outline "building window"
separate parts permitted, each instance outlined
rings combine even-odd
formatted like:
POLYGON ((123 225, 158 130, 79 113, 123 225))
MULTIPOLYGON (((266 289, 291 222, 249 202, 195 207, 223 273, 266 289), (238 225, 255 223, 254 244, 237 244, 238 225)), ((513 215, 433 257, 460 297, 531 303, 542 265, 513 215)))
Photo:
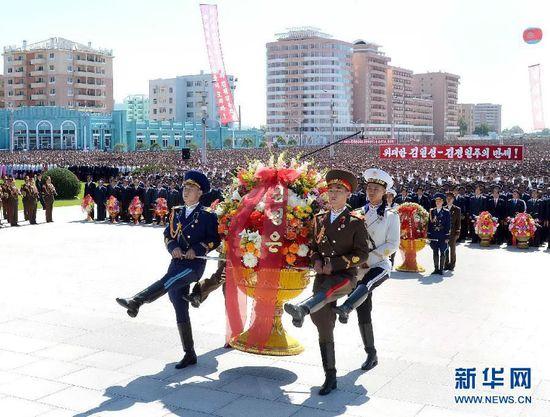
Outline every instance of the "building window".
POLYGON ((54 65, 49 65, 49 71, 54 71, 54 65))
POLYGON ((169 108, 169 114, 173 114, 173 109, 171 108, 169 108))
POLYGON ((51 83, 55 83, 55 78, 53 75, 51 78, 50 76, 49 82, 51 83))
POLYGON ((54 59, 55 56, 54 53, 50 53, 49 55, 49 59, 54 59))
POLYGON ((56 91, 55 88, 51 88, 53 89, 50 89, 50 95, 55 95, 56 91))
POLYGON ((68 88, 67 93, 68 96, 72 96, 74 95, 73 90, 72 88, 68 88))
POLYGON ((192 82, 188 81, 187 80, 186 86, 188 87, 190 87, 194 84, 192 82))
POLYGON ((71 66, 67 66, 67 71, 69 72, 73 72, 73 67, 71 66))
POLYGON ((49 103, 50 106, 55 106, 56 102, 55 104, 55 101, 50 101, 50 105, 49 103))
POLYGON ((180 142, 181 136, 176 135, 174 138, 174 145, 176 148, 180 147, 180 142))
POLYGON ((193 92, 187 92, 187 95, 185 95, 189 98, 193 97, 193 92))
POLYGON ((187 114, 187 118, 191 118, 191 120, 194 116, 194 113, 192 112, 188 112, 187 114))
POLYGON ((153 114, 156 115, 157 113, 157 109, 153 109, 153 114))
POLYGON ((173 102, 173 98, 169 98, 169 103, 172 104, 173 102))
POLYGON ((72 84, 73 82, 73 77, 68 77, 67 82, 67 84, 72 84))
POLYGON ((13 70, 10 66, 7 70, 7 73, 12 73, 12 69, 13 70))
POLYGON ((169 89, 169 93, 173 93, 173 89, 171 86, 169 89))
POLYGON ((170 136, 164 136, 163 134, 162 141, 162 146, 163 148, 167 148, 168 147, 169 137, 170 136))

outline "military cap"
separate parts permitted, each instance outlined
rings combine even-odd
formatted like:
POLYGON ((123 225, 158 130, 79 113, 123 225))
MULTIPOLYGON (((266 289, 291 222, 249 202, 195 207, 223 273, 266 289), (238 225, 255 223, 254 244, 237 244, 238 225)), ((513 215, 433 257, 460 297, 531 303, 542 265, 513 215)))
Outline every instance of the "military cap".
POLYGON ((435 200, 439 198, 443 200, 445 200, 445 194, 444 194, 440 192, 436 193, 435 193, 433 197, 433 200, 435 200))
POLYGON ((210 183, 207 177, 202 173, 198 171, 194 170, 190 170, 185 173, 184 182, 186 184, 193 185, 197 187, 204 193, 208 193, 210 190, 210 183))
POLYGON ((379 184, 383 186, 387 189, 391 188, 393 185, 393 180, 391 176, 386 172, 380 169, 371 168, 364 171, 363 176, 367 183, 374 183, 379 184))
POLYGON ((338 169, 334 169, 327 172, 325 179, 328 187, 333 184, 338 184, 344 186, 348 191, 353 192, 357 187, 357 180, 354 174, 348 171, 338 169))

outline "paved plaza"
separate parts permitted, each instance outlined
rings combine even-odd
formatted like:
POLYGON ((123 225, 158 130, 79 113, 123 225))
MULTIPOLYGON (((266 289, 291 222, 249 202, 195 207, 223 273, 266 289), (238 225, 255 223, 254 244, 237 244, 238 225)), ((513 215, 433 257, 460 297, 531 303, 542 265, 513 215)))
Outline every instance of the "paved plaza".
MULTIPOLYGON (((0 229, 0 417, 130 416, 147 417, 167 416, 292 417, 372 416, 377 417, 515 416, 550 417, 550 252, 542 249, 522 250, 463 244, 458 247, 457 269, 443 277, 393 272, 392 278, 375 291, 373 313, 379 366, 366 374, 358 369, 365 358, 354 313, 348 325, 336 324, 336 347, 339 389, 325 397, 316 395, 323 376, 315 328, 308 318, 302 329, 294 328, 285 316, 285 328, 305 345, 305 353, 290 357, 258 356, 224 348, 225 321, 222 291, 213 294, 200 308, 191 311, 199 365, 180 370, 173 369, 182 354, 173 310, 167 296, 142 308, 138 317, 132 320, 114 301, 116 296, 130 296, 163 275, 170 259, 164 248, 161 227, 85 223, 79 207, 54 209, 54 223, 0 229), (456 404, 456 395, 505 396, 531 396, 531 404, 456 404), (531 388, 510 388, 508 371, 515 368, 531 368, 531 388), (456 368, 476 368, 476 389, 456 389, 456 368), (504 368, 505 385, 492 388, 484 385, 484 368, 504 368)), ((428 247, 418 255, 421 263, 431 272, 431 252, 428 247)), ((213 272, 215 264, 207 266, 207 274, 213 272)), ((44 220, 40 209, 39 222, 44 220)))

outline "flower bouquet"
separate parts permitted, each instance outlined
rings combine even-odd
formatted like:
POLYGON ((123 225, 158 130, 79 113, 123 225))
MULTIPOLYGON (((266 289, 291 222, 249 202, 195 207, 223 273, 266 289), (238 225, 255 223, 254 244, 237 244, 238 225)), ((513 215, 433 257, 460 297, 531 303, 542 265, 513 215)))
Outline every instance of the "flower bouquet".
POLYGON ((111 220, 111 223, 116 223, 116 219, 120 211, 120 208, 118 200, 114 196, 110 196, 106 203, 106 205, 107 211, 111 220))
POLYGON ((490 246, 490 243, 493 236, 496 233, 498 225, 498 219, 493 217, 488 211, 482 211, 476 218, 474 226, 475 232, 481 239, 480 246, 490 246))
POLYGON ((82 211, 86 213, 87 215, 86 221, 93 221, 92 217, 94 208, 94 201, 90 194, 87 194, 83 199, 81 205, 82 211))
POLYGON ((143 206, 138 196, 134 196, 129 206, 129 212, 132 217, 134 221, 134 224, 138 224, 141 218, 141 217, 143 210, 143 206))
POLYGON ((424 272, 425 270, 422 266, 418 265, 416 258, 416 253, 423 249, 426 243, 427 229, 429 218, 428 212, 420 205, 416 203, 403 203, 397 209, 400 220, 401 228, 400 251, 404 259, 403 264, 395 269, 406 272, 424 272))
POLYGON ((300 294, 309 282, 309 239, 314 213, 326 204, 323 194, 323 175, 305 163, 300 163, 294 159, 286 161, 283 153, 276 161, 273 156, 267 164, 256 161, 250 163, 246 168, 239 170, 223 201, 213 207, 219 219, 219 232, 223 241, 223 251, 227 257, 226 304, 230 330, 229 342, 233 347, 247 352, 277 355, 299 354, 303 349, 299 342, 286 334, 281 322, 282 303, 300 294), (246 318, 246 299, 239 298, 242 292, 255 299, 251 327, 243 333, 243 324, 246 318))
POLYGON ((534 220, 530 214, 524 213, 518 213, 510 222, 509 226, 509 230, 511 233, 515 244, 517 241, 517 247, 523 249, 528 248, 529 244, 529 239, 533 237, 535 233, 536 229, 536 224, 534 220))
POLYGON ((156 199, 155 205, 154 216, 160 218, 160 222, 163 226, 165 223, 165 219, 168 212, 168 208, 166 199, 162 197, 160 197, 156 199))

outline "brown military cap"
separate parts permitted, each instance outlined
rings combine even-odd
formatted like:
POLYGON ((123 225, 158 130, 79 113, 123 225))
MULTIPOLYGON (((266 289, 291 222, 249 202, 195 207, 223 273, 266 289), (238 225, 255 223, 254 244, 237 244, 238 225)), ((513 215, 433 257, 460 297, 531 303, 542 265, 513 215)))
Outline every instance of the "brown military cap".
POLYGON ((358 182, 356 176, 351 172, 344 170, 334 169, 327 172, 325 179, 328 187, 332 184, 339 184, 345 187, 348 191, 353 192, 357 187, 358 182))

